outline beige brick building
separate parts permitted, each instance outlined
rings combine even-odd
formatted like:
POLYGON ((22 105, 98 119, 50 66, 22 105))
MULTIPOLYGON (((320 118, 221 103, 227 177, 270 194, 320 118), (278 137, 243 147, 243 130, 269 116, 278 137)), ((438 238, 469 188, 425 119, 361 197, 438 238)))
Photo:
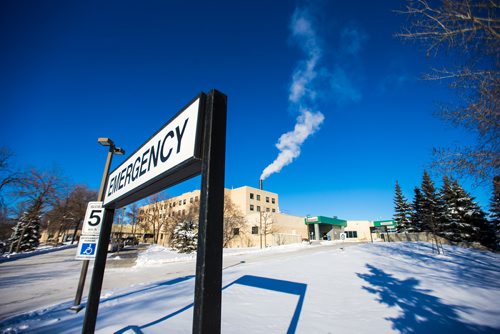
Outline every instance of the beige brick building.
POLYGON ((278 196, 276 193, 246 186, 245 186, 231 190, 227 189, 225 191, 230 197, 233 203, 238 206, 242 214, 246 216, 259 212, 279 213, 278 196))
MULTIPOLYGON (((225 189, 225 193, 245 218, 245 225, 241 228, 233 230, 234 238, 229 244, 230 247, 238 247, 267 246, 302 242, 307 236, 307 227, 304 223, 303 217, 293 216, 280 213, 279 206, 279 195, 265 190, 244 186, 236 189, 225 189)), ((139 209, 139 220, 143 219, 148 214, 154 213, 161 222, 171 217, 179 217, 188 213, 198 205, 200 197, 200 190, 195 190, 162 201, 144 206, 139 209)), ((167 245, 169 241, 164 227, 162 225, 158 239, 158 244, 167 245)))

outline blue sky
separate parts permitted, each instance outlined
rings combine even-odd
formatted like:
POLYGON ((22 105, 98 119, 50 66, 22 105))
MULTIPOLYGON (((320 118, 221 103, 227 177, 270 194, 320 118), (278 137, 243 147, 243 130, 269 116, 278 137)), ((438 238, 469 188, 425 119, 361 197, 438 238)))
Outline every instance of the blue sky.
MULTIPOLYGON (((425 57, 424 52, 418 45, 405 43, 393 37, 406 20, 392 11, 405 5, 396 1, 258 1, 94 1, 86 2, 56 1, 4 1, 0 3, 0 109, 2 114, 0 146, 7 146, 14 154, 13 165, 22 168, 59 169, 75 183, 84 183, 95 189, 99 187, 106 150, 97 144, 97 137, 110 137, 130 154, 198 93, 215 88, 228 95, 226 187, 256 186, 263 170, 275 160, 280 152, 275 146, 283 134, 291 132, 306 112, 317 122, 306 128, 305 138, 283 146, 295 153, 293 161, 268 177, 264 183, 266 189, 280 194, 280 210, 291 214, 337 216, 348 219, 375 219, 392 217, 394 184, 398 179, 406 196, 411 198, 414 186, 420 184, 423 171, 430 164, 432 148, 470 142, 472 138, 467 132, 452 127, 433 116, 439 103, 454 100, 445 83, 426 82, 419 79, 436 61, 425 57)), ((171 196, 199 187, 199 177, 166 191, 171 196)), ((489 197, 487 190, 470 188, 465 184, 485 208, 489 197)), ((115 157, 114 167, 125 158, 115 157)))

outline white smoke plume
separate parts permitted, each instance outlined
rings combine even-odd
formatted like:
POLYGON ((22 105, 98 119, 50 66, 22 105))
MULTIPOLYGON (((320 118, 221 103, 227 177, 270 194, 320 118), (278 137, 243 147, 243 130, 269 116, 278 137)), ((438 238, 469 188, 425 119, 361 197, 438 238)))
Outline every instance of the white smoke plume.
POLYGON ((300 155, 301 151, 300 148, 302 144, 310 135, 318 130, 324 119, 323 113, 317 112, 313 112, 303 109, 298 117, 294 130, 281 135, 276 146, 280 151, 276 159, 264 169, 260 178, 262 180, 266 179, 271 174, 280 172, 283 167, 289 164, 300 155))
POLYGON ((292 77, 292 81, 288 100, 291 107, 299 111, 294 130, 281 135, 276 145, 280 152, 275 160, 265 168, 261 175, 260 179, 264 180, 272 174, 280 172, 283 167, 293 162, 301 153, 301 146, 308 137, 317 131, 324 120, 324 115, 318 111, 314 111, 310 104, 313 104, 317 94, 314 84, 317 74, 318 63, 321 57, 322 52, 319 46, 317 36, 312 24, 310 13, 305 9, 297 9, 292 17, 290 28, 291 28, 293 38, 304 52, 307 57, 297 65, 292 77))

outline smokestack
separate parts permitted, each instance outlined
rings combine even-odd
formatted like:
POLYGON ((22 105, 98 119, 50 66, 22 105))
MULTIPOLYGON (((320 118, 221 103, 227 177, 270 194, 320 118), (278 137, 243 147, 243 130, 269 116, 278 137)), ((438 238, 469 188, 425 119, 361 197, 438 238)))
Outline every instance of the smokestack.
POLYGON ((259 189, 262 190, 263 188, 263 180, 261 179, 259 179, 259 189))

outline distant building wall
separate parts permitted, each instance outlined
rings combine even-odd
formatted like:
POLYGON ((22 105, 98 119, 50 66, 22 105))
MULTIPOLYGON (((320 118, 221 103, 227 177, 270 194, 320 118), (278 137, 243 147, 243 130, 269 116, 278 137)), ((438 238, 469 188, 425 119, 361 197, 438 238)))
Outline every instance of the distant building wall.
POLYGON ((356 237, 352 237, 352 233, 351 232, 351 237, 346 238, 346 241, 369 241, 371 240, 370 235, 370 227, 372 226, 372 222, 367 220, 347 220, 347 225, 344 229, 344 233, 347 233, 351 231, 355 231, 356 233, 356 237))
POLYGON ((246 222, 245 226, 240 230, 238 235, 230 242, 229 247, 237 248, 242 247, 260 247, 262 238, 262 248, 266 247, 280 245, 295 243, 300 243, 303 239, 307 239, 307 227, 304 223, 304 218, 281 213, 262 212, 249 214, 245 216, 246 222))
POLYGON ((226 192, 230 197, 233 202, 245 216, 258 212, 265 212, 278 213, 279 209, 278 194, 264 190, 246 186, 234 189, 226 189, 226 192))

